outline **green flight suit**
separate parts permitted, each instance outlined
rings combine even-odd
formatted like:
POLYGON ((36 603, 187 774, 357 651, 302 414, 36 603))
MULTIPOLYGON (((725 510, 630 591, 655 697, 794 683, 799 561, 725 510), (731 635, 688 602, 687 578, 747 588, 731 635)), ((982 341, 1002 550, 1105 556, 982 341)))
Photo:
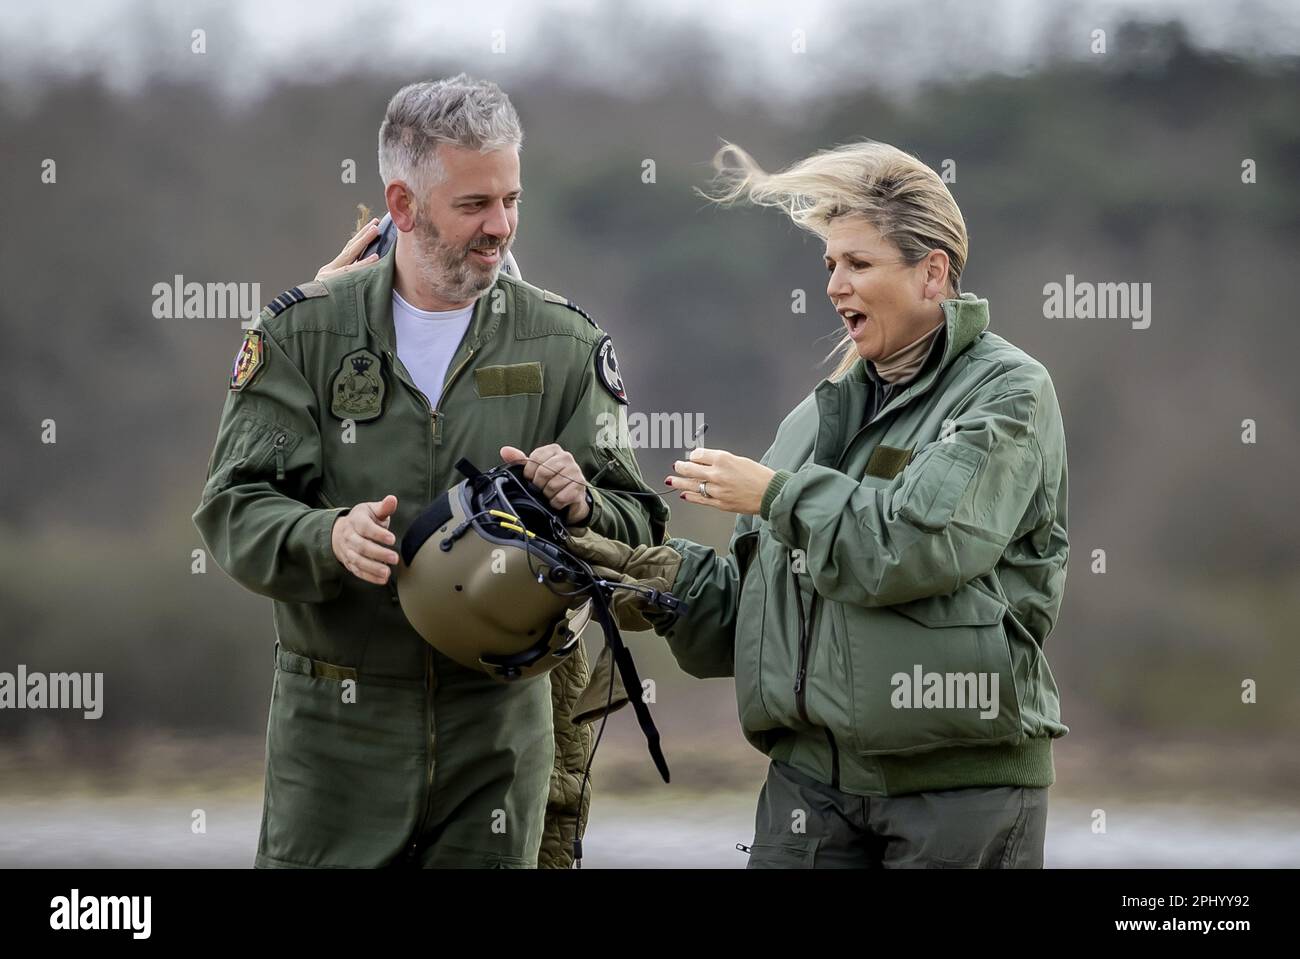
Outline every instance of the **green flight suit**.
MULTIPOLYGON (((334 521, 354 504, 396 494, 399 505, 390 525, 397 538, 436 495, 462 481, 453 464, 463 456, 482 469, 499 463, 503 444, 530 450, 553 441, 572 453, 589 479, 599 475, 589 525, 605 535, 633 543, 660 542, 668 512, 660 498, 620 491, 649 492, 627 447, 598 442, 602 423, 615 422, 623 396, 611 349, 596 324, 561 298, 504 275, 477 300, 469 328, 450 364, 441 398, 426 398, 415 386, 397 355, 391 305, 394 253, 368 267, 296 288, 272 301, 249 332, 236 362, 195 523, 215 561, 242 586, 274 600, 276 667, 268 729, 264 811, 256 862, 259 867, 482 866, 536 866, 545 816, 580 819, 578 806, 547 809, 555 758, 552 706, 552 681, 544 676, 508 685, 457 665, 423 641, 401 612, 394 584, 372 585, 347 573, 331 551, 334 521)), ((565 670, 565 682, 586 682, 586 669, 565 670)))

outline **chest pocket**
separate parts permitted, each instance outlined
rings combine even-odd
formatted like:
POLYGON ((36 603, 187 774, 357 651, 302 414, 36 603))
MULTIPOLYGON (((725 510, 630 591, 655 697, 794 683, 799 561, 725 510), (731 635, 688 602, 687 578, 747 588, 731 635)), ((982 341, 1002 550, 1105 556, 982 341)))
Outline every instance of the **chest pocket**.
POLYGON ((543 364, 537 361, 519 364, 487 366, 477 368, 474 372, 476 394, 481 398, 531 394, 538 395, 543 393, 543 364))

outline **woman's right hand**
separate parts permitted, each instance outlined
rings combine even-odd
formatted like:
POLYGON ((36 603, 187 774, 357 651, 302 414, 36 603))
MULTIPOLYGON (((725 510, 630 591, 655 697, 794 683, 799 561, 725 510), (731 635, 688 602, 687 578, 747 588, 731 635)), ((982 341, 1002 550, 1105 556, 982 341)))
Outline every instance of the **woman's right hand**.
POLYGON ((373 254, 359 261, 358 257, 368 244, 378 237, 378 218, 371 220, 348 241, 337 256, 318 270, 315 279, 319 281, 377 261, 379 254, 373 254))

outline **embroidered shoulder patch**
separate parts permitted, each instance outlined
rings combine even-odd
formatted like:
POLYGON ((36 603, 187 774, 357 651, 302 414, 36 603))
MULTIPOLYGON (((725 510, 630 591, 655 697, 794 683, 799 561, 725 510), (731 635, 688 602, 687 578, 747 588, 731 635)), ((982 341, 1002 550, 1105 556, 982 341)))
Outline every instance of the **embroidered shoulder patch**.
POLYGON ((230 391, 241 391, 265 364, 265 346, 262 332, 254 327, 246 331, 238 353, 234 361, 230 378, 230 391))
POLYGON ((619 369, 618 363, 610 337, 607 333, 600 341, 595 352, 595 363, 597 375, 602 385, 620 404, 627 405, 628 399, 619 369))

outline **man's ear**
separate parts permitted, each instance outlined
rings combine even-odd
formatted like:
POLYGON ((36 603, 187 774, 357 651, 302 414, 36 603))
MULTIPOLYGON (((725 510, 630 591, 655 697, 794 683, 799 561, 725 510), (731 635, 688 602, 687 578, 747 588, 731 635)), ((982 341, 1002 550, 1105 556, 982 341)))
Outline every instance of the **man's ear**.
POLYGON ((400 232, 409 232, 414 229, 418 206, 413 192, 404 180, 392 180, 385 188, 385 201, 393 222, 400 232))

